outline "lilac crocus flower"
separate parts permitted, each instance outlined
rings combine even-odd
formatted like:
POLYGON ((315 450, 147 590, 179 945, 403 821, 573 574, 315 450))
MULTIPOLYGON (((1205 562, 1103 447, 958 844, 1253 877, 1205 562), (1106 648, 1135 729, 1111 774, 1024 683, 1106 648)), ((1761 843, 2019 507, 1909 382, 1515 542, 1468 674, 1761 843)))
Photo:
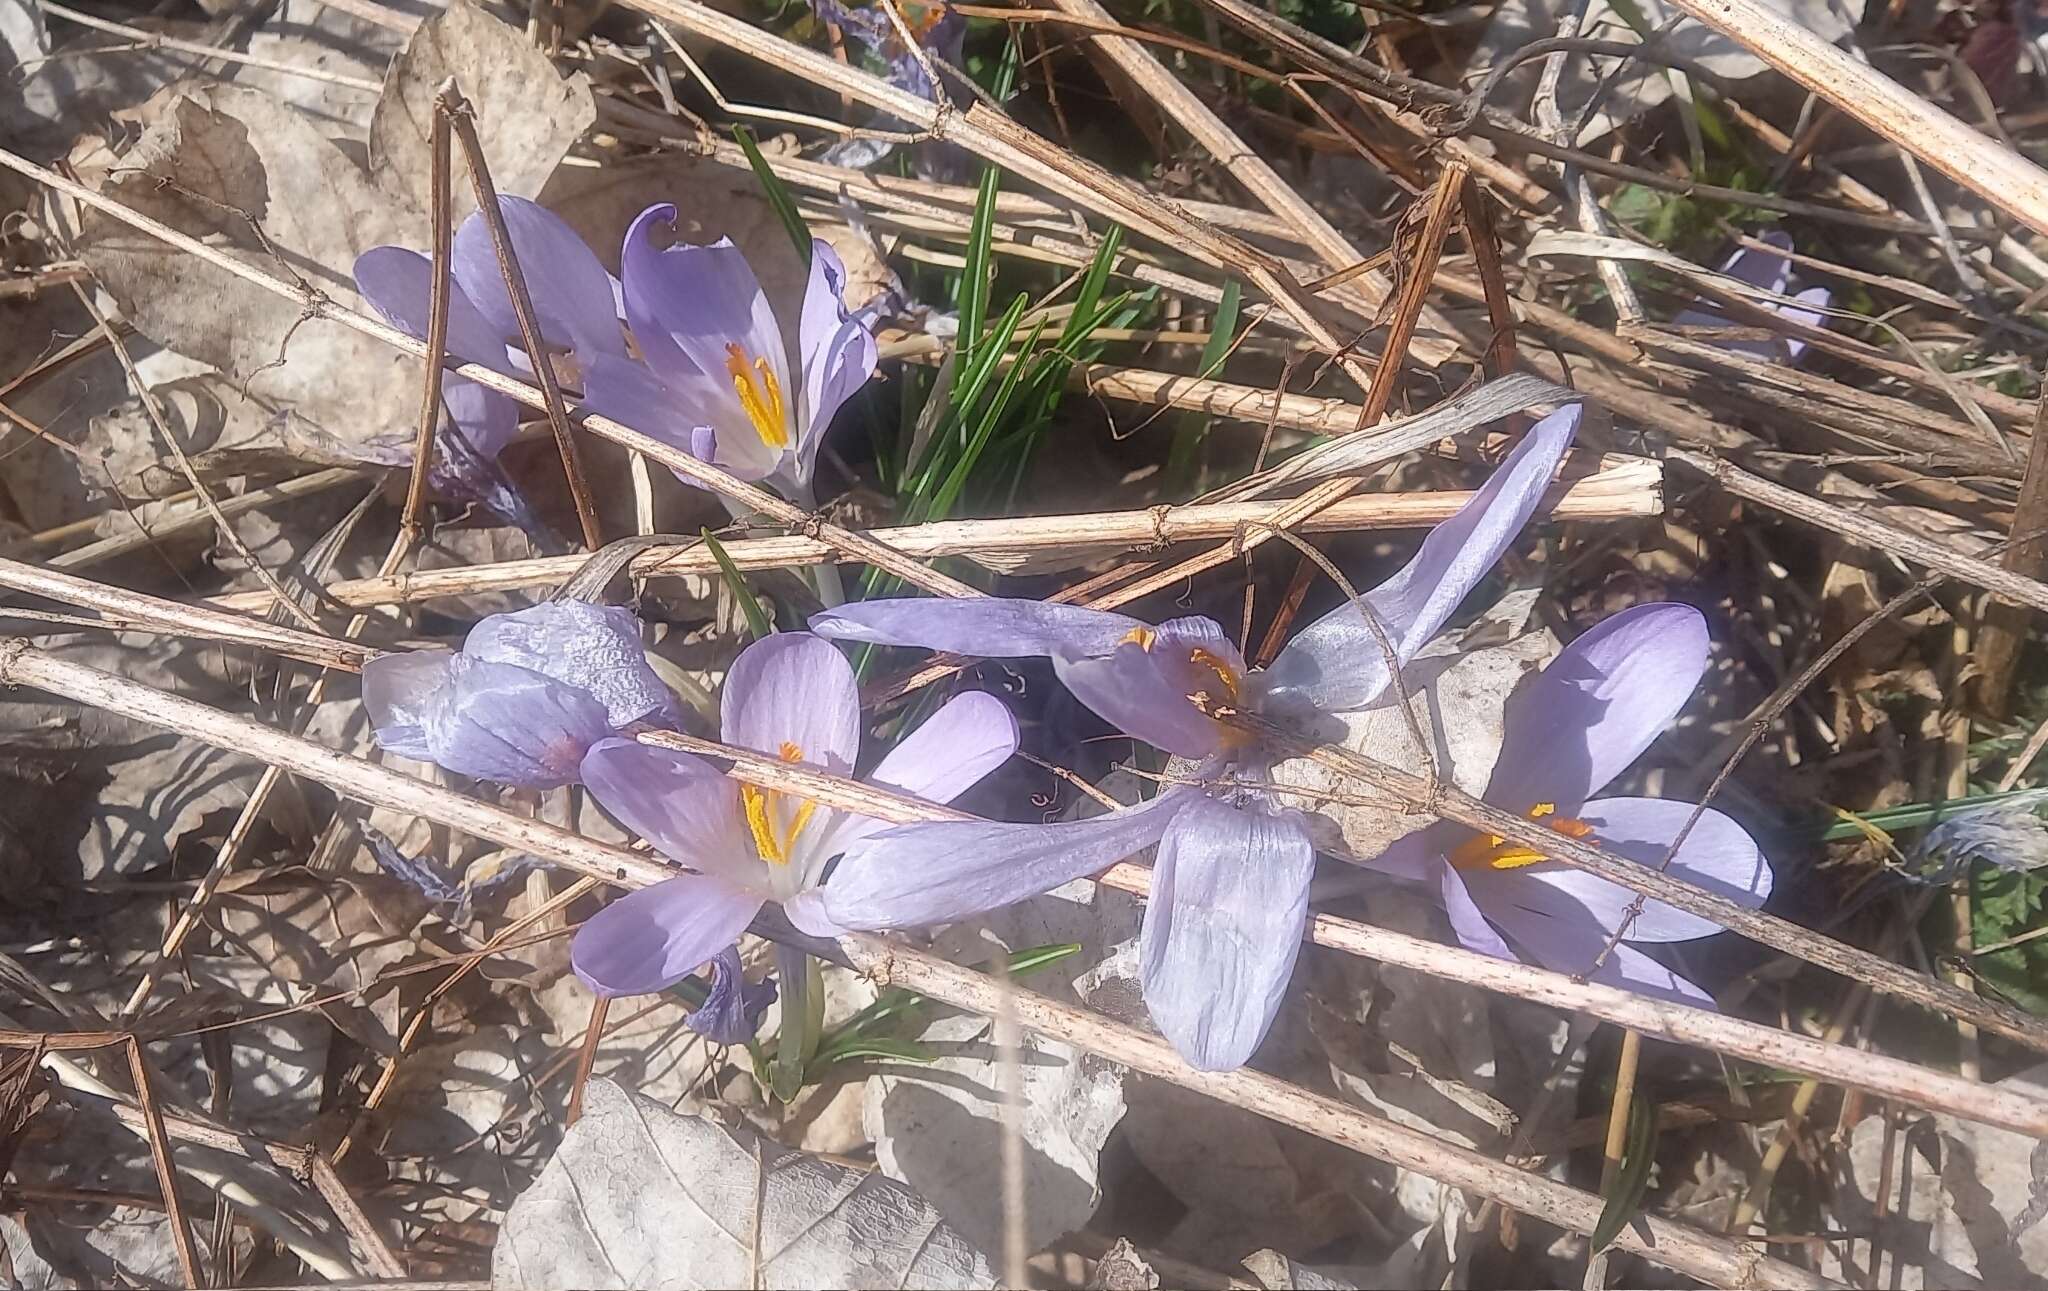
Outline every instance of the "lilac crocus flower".
POLYGON ((592 368, 585 392, 591 408, 711 461, 745 480, 776 479, 799 501, 807 499, 818 447, 835 413, 871 376, 879 359, 865 316, 850 314, 845 304, 846 270, 829 245, 815 239, 794 356, 786 348, 781 327, 744 255, 726 238, 707 246, 679 244, 657 249, 652 237, 656 226, 674 222, 675 207, 663 203, 644 210, 626 232, 622 251, 623 299, 628 321, 646 363, 606 358, 592 368))
MULTIPOLYGON (((1298 952, 1315 858, 1306 823, 1298 812, 1276 810, 1266 792, 1264 755, 1195 704, 1194 695, 1293 721, 1369 707, 1382 700, 1392 681, 1385 652, 1358 608, 1342 606, 1297 635, 1264 674, 1251 674, 1219 625, 1205 618, 1182 618, 1153 627, 1128 616, 1031 600, 875 600, 828 611, 810 621, 820 635, 994 657, 1046 655, 1077 698, 1124 732, 1199 763, 1204 787, 1170 790, 1151 801, 1091 820, 1050 825, 949 822, 906 826, 880 833, 849 849, 831 883, 788 909, 806 931, 917 926, 963 918, 1035 895, 1158 844, 1140 951, 1144 990, 1154 1021, 1191 1064, 1227 1070, 1248 1061, 1275 1017, 1298 952)), ((1468 504, 1431 532, 1407 566, 1364 597, 1393 645, 1396 666, 1414 658, 1491 568, 1536 508, 1581 416, 1575 403, 1539 421, 1468 504)))
MULTIPOLYGON (((1772 873, 1755 843, 1739 823, 1707 808, 1666 864, 1669 847, 1696 808, 1692 803, 1661 799, 1593 796, 1644 752, 1684 706, 1707 666, 1708 640, 1704 618, 1688 605, 1642 604, 1609 617, 1573 642, 1509 701, 1504 713, 1504 740, 1484 800, 1616 855, 1654 867, 1753 909, 1771 893, 1772 873)), ((1626 944, 1683 941, 1723 931, 1713 922, 1650 899, 1631 919, 1634 892, 1545 858, 1531 849, 1441 822, 1400 839, 1369 866, 1439 889, 1459 940, 1472 949, 1516 959, 1510 944, 1545 967, 1682 1002, 1713 1006, 1703 989, 1626 944), (1623 941, 1601 957, 1618 931, 1623 941)))
MULTIPOLYGON (((662 990, 705 964, 734 941, 768 901, 787 902, 817 886, 829 859, 886 826, 881 822, 824 807, 803 798, 738 782, 695 755, 615 739, 598 743, 583 757, 582 778, 591 793, 612 815, 667 856, 696 870, 623 896, 583 925, 572 945, 572 963, 585 984, 603 996, 637 995, 662 990)), ((795 633, 766 636, 741 652, 729 672, 720 703, 723 741, 840 775, 851 775, 859 746, 859 703, 854 671, 837 649, 815 635, 795 633)), ((1006 760, 1017 747, 1017 727, 1007 708, 991 695, 972 691, 953 698, 885 755, 868 778, 880 785, 940 803, 952 800, 1006 760)))
MULTIPOLYGON (((1721 266, 1719 272, 1779 297, 1785 296, 1792 282, 1791 237, 1780 230, 1769 230, 1759 238, 1776 249, 1776 253, 1741 247, 1721 266)), ((1797 325, 1824 326, 1831 293, 1824 285, 1804 289, 1792 298, 1798 305, 1759 301, 1759 306, 1797 325)), ((1732 339, 1713 342, 1725 349, 1765 360, 1788 363, 1797 361, 1808 344, 1801 338, 1776 336, 1762 339, 1732 339)), ((1684 327, 1731 327, 1737 323, 1715 308, 1687 308, 1673 318, 1674 325, 1684 327)))
POLYGON ((460 651, 432 650, 386 654, 364 665, 362 694, 379 746, 400 756, 434 763, 454 773, 526 788, 550 788, 573 782, 589 747, 638 723, 671 725, 676 715, 674 697, 645 661, 636 617, 624 609, 564 600, 485 618, 472 629, 460 651))

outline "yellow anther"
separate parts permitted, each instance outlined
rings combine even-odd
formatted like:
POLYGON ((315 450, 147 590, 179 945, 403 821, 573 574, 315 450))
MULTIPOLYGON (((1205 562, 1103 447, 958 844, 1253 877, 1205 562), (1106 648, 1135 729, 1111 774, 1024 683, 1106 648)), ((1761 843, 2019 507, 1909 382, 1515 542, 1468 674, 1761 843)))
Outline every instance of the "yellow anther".
MULTIPOLYGON (((785 831, 778 833, 775 817, 786 795, 778 791, 742 783, 740 790, 744 814, 758 855, 762 860, 775 864, 788 864, 796 842, 815 810, 816 803, 805 799, 796 808, 785 831)), ((799 745, 785 740, 778 746, 780 760, 789 763, 801 762, 804 755, 799 745)))
POLYGON ((1221 697, 1233 706, 1240 702, 1242 676, 1225 660, 1207 649, 1196 647, 1190 649, 1188 658, 1191 664, 1206 669, 1214 674, 1223 693, 1221 697))
MULTIPOLYGON (((1549 858, 1541 852, 1518 844, 1511 844, 1502 835, 1475 835, 1452 851, 1447 858, 1453 867, 1461 870, 1482 869, 1510 870, 1538 863, 1549 858)), ((1553 803, 1536 803, 1525 814, 1531 821, 1541 821, 1552 831, 1562 836, 1575 839, 1587 837, 1595 832, 1593 826, 1582 820, 1556 816, 1557 806, 1553 803)))
POLYGON ((727 367, 743 410, 762 442, 773 449, 782 449, 789 441, 787 409, 779 381, 765 357, 755 357, 750 364, 743 348, 738 343, 728 343, 727 348, 727 367))
POLYGON ((1118 641, 1118 645, 1129 643, 1135 643, 1143 650, 1149 652, 1157 640, 1157 633, 1149 627, 1141 625, 1134 628, 1118 641))

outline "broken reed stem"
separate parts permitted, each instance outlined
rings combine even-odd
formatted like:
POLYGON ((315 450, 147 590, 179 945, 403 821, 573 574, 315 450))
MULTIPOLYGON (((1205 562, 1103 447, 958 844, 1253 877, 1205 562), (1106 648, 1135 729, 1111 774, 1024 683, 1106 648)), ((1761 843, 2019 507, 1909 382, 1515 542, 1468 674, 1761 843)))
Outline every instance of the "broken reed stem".
POLYGON ((382 651, 343 640, 320 636, 207 607, 187 605, 117 588, 60 572, 0 558, 0 587, 73 605, 90 608, 123 621, 147 625, 158 630, 267 650, 315 665, 359 671, 363 662, 382 651))
POLYGON ((189 1287, 202 1288, 212 1285, 204 1277, 198 1260, 189 1222, 177 1189, 177 1175, 171 1154, 170 1142, 151 1082, 151 1072, 139 1041, 131 1034, 124 1045, 138 1105, 142 1113, 147 1139, 163 1196, 174 1246, 182 1275, 189 1287))
POLYGON ((1665 871, 1616 857, 1591 844, 1564 836, 1527 817, 1510 814, 1457 788, 1367 757, 1346 748, 1319 742, 1197 695, 1196 706, 1220 722, 1254 733, 1270 748, 1306 758, 1401 798, 1423 812, 1527 847, 1546 858, 1592 874, 1646 898, 1658 900, 1820 968, 1872 985, 1875 989, 1943 1015, 1965 1019, 2039 1051, 2048 1052, 2048 1033, 2041 1020, 2003 1002, 1987 1000, 1906 970, 1881 957, 1763 913, 1677 879, 1665 871))
MULTIPOLYGON (((1307 936, 1318 945, 1564 1010, 1581 1012, 1674 1044, 1692 1044, 1769 1066, 1800 1072, 2039 1138, 2048 1138, 2048 1104, 1885 1057, 1595 983, 1326 915, 1315 915, 1307 936)), ((0 641, 0 685, 26 684, 271 763, 362 803, 400 811, 539 857, 600 881, 636 888, 664 880, 679 871, 648 856, 571 833, 212 708, 13 642, 0 641)), ((733 777, 890 822, 967 819, 964 813, 728 746, 671 733, 648 733, 642 742, 707 754, 731 763, 733 777)), ((1125 862, 1100 876, 1103 884, 1144 897, 1150 892, 1150 868, 1125 862)))
MULTIPOLYGON (((687 482, 716 493, 779 524, 804 531, 848 555, 940 596, 981 596, 980 591, 843 527, 822 521, 789 502, 670 445, 606 417, 586 412, 580 420, 585 428, 664 465, 687 482)), ((0 149, 0 164, 202 260, 239 279, 300 305, 308 316, 348 327, 423 360, 425 345, 397 329, 340 305, 317 291, 302 289, 250 264, 235 259, 178 230, 146 216, 5 149, 0 149)), ((473 362, 450 366, 451 371, 532 408, 547 409, 544 391, 473 362)))
MULTIPOLYGON (((425 505, 430 464, 433 458, 435 435, 443 416, 442 397, 451 293, 452 249, 452 165, 451 120, 461 100, 452 78, 437 91, 431 126, 430 201, 432 228, 431 282, 425 380, 411 472, 400 524, 406 542, 415 541, 422 532, 421 515, 425 505)), ((543 360, 535 354, 536 368, 543 360)))
POLYGON ((1671 450, 1665 457, 1708 477, 1729 493, 1762 504, 1781 514, 1982 589, 2002 599, 2037 610, 2048 611, 2048 584, 2016 573, 1994 561, 1957 552, 1937 542, 1754 475, 1722 459, 1683 450, 1671 450))
MULTIPOLYGON (((1066 555, 1077 559, 1192 540, 1220 538, 1267 527, 1284 502, 1249 502, 1162 507, 1147 510, 1007 519, 944 521, 868 531, 874 539, 917 558, 964 557, 1000 573, 1030 560, 1066 555)), ((326 586, 324 596, 350 608, 413 603, 438 597, 556 586, 575 574, 589 558, 575 554, 341 581, 326 586)), ((1614 465, 1551 489, 1544 504, 1558 520, 1622 520, 1662 513, 1662 475, 1653 461, 1612 458, 1614 465)), ((1416 491, 1352 497, 1310 517, 1300 528, 1312 533, 1423 528, 1442 522, 1470 500, 1470 491, 1416 491)), ((724 540, 725 551, 742 571, 808 568, 839 555, 824 541, 794 535, 724 540)), ((625 571, 634 579, 717 575, 717 561, 699 540, 652 544, 635 554, 625 571)), ((269 606, 269 593, 258 590, 212 598, 216 609, 260 613, 269 606)))
MULTIPOLYGON (((586 547, 594 553, 604 542, 561 391, 503 215, 475 125, 473 111, 451 77, 437 90, 434 110, 437 138, 446 120, 461 143, 480 214, 490 234, 496 259, 512 304, 524 344, 543 395, 548 422, 555 439, 586 547)), ((447 273, 445 258, 438 255, 444 233, 436 228, 437 281, 447 273)))
MULTIPOLYGON (((1014 987, 1004 1001, 1002 988, 981 973, 955 965, 927 951, 864 933, 841 939, 851 961, 880 984, 894 985, 987 1017, 1008 1006, 1019 1025, 1244 1110, 1383 1161, 1394 1162, 1449 1185, 1487 1196, 1514 1210, 1585 1234, 1594 1230, 1602 1209, 1601 1198, 1383 1119, 1247 1067, 1226 1073, 1191 1070, 1162 1038, 1014 987)), ((1816 1274, 1768 1256, 1761 1247, 1707 1234, 1681 1224, 1645 1214, 1618 1235, 1616 1246, 1717 1286, 1821 1287, 1834 1285, 1816 1274)))
POLYGON ((1760 0, 1675 0, 1676 7, 1725 35, 1885 139, 1913 154, 2041 233, 2048 234, 2048 171, 1982 134, 1948 112, 1848 54, 1760 0))

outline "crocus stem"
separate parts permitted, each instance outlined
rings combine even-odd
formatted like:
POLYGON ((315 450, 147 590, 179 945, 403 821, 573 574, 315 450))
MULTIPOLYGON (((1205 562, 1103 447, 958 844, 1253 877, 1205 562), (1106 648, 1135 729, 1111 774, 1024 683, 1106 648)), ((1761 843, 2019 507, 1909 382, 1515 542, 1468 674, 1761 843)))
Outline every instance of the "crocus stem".
MULTIPOLYGON (((844 604, 846 600, 845 588, 837 566, 829 556, 813 567, 815 584, 823 607, 829 610, 844 604)), ((815 492, 809 483, 798 483, 790 481, 788 491, 791 500, 813 514, 817 511, 815 492)))
POLYGON ((821 1010, 812 1004, 813 995, 818 995, 818 1005, 822 1005, 822 981, 812 982, 816 966, 806 952, 777 943, 776 949, 777 972, 780 979, 781 1027, 771 1067, 771 1091, 777 1099, 786 1104, 793 1101, 802 1086, 807 1055, 815 1046, 818 1031, 815 1020, 821 1010))

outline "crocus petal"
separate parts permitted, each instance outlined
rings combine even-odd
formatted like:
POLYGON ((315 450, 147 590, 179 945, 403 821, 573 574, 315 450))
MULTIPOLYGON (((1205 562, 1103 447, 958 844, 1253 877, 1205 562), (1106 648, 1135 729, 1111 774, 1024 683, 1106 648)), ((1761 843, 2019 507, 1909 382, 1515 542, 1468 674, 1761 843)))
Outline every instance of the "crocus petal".
MULTIPOLYGON (((1408 565, 1363 598, 1383 627, 1398 660, 1405 664, 1439 631, 1467 594, 1486 576, 1534 512, 1579 423, 1583 405, 1569 404, 1540 420, 1502 462, 1491 478, 1459 512, 1433 529, 1408 565)), ((1358 607, 1347 603, 1298 633, 1276 659, 1268 673, 1268 697, 1286 710, 1347 711, 1366 707, 1381 696, 1389 681, 1386 653, 1358 607)))
POLYGON ((712 979, 704 1004, 684 1018, 687 1026, 715 1044, 740 1045, 754 1039, 760 1014, 775 997, 775 987, 765 982, 756 988, 745 981, 737 944, 728 946, 709 962, 712 979))
MULTIPOLYGON (((519 422, 518 405, 505 396, 464 378, 450 374, 443 380, 443 401, 449 416, 475 455, 485 461, 493 460, 517 437, 519 422)), ((449 453, 452 462, 456 455, 449 453)))
POLYGON ((742 815, 737 784, 706 761, 691 754, 620 739, 608 739, 594 745, 582 760, 581 777, 595 800, 617 820, 669 858, 737 885, 767 891, 766 868, 755 856, 742 815))
POLYGON ((1713 998, 1699 986, 1624 943, 1608 947, 1608 934, 1588 918, 1556 919, 1512 908, 1496 908, 1491 912, 1503 931, 1526 956, 1550 970, 1694 1007, 1715 1008, 1713 998))
MULTIPOLYGON (((867 778, 870 782, 934 802, 948 803, 1005 762, 1016 750, 1019 737, 1015 717, 1001 700, 985 692, 969 692, 956 696, 892 748, 867 778)), ((845 816, 828 838, 818 844, 819 854, 826 857, 890 826, 885 822, 862 816, 845 816)))
MULTIPOLYGON (((429 258, 414 250, 393 246, 378 246, 363 253, 354 264, 354 278, 364 298, 393 326, 423 341, 429 333, 433 268, 429 258)), ((499 331, 451 274, 447 342, 447 352, 511 375, 518 375, 507 357, 504 340, 499 331)))
POLYGON ((1143 991, 1155 1024, 1189 1063, 1202 1070, 1230 1070, 1245 1064, 1265 1037, 1284 997, 1299 951, 1314 863, 1314 847, 1298 814, 1240 810, 1207 796, 1198 796, 1175 815, 1161 840, 1141 932, 1143 991))
POLYGON ((1789 284, 1792 268, 1789 255, 1794 245, 1791 237, 1781 230, 1767 230, 1758 237, 1774 250, 1764 250, 1747 247, 1738 248, 1720 267, 1721 273, 1760 289, 1781 295, 1789 284))
POLYGON ((1097 872, 1156 843, 1175 813, 1196 797, 1184 789, 1092 819, 1050 824, 1020 824, 974 821, 921 823, 897 826, 859 841, 847 851, 813 903, 828 928, 873 930, 910 928, 959 920, 1043 893, 1080 876, 1097 872))
POLYGON ((727 238, 709 246, 681 244, 657 250, 650 237, 655 226, 674 222, 675 207, 665 204, 649 207, 629 227, 622 250, 627 317, 652 370, 679 396, 704 405, 688 407, 687 415, 716 428, 721 452, 759 477, 774 471, 794 445, 796 403, 803 391, 790 381, 788 360, 776 319, 744 255, 727 238), (778 392, 785 412, 780 425, 756 426, 740 396, 743 380, 764 397, 778 392))
MULTIPOLYGON (((1627 924, 1624 935, 1635 942, 1669 942, 1708 936, 1724 931, 1718 923, 1653 900, 1644 900, 1642 912, 1629 922, 1626 912, 1637 898, 1634 892, 1589 874, 1552 862, 1512 871, 1475 873, 1469 877, 1474 888, 1538 912, 1560 917, 1583 912, 1609 932, 1627 924)), ((1772 889, 1772 871, 1751 837, 1739 824, 1716 810, 1706 810, 1663 871, 1675 877, 1753 909, 1762 905, 1772 889)), ((1595 838, 1602 849, 1655 869, 1660 866, 1671 842, 1695 810, 1693 803, 1643 798, 1609 798, 1587 803, 1577 815, 1595 828, 1595 838)))
POLYGON ((693 401, 679 398, 641 362, 627 357, 600 354, 585 363, 583 401, 585 410, 614 420, 702 460, 711 460, 697 451, 700 431, 709 429, 688 411, 693 401))
MULTIPOLYGON (((564 221, 538 204, 523 198, 501 195, 498 204, 544 340, 549 346, 575 350, 580 357, 603 353, 625 354, 625 347, 614 305, 611 277, 593 252, 564 221)), ((514 306, 505 286, 488 225, 480 213, 471 213, 455 231, 452 250, 452 272, 504 344, 517 347, 522 344, 514 306)))
POLYGON ((1234 733, 1197 709, 1190 696, 1204 694, 1217 701, 1234 704, 1243 701, 1244 664, 1236 647, 1212 619, 1188 616, 1128 635, 1106 654, 1078 657, 1062 650, 1053 654, 1056 672, 1076 698, 1117 728, 1179 756, 1201 759, 1223 748, 1234 733))
POLYGON ((727 674, 721 700, 721 733, 725 742, 794 761, 803 761, 839 774, 850 774, 858 753, 860 734, 859 702, 856 678, 843 655, 826 641, 806 633, 776 633, 750 644, 735 660, 727 674))
POLYGON ((1407 881, 1425 883, 1437 881, 1436 867, 1441 864, 1440 831, 1436 826, 1415 831, 1396 840, 1377 856, 1362 862, 1364 867, 1407 881))
POLYGON ((452 651, 442 649, 387 653, 364 663, 361 674, 361 699, 371 719, 378 746, 396 755, 420 761, 428 760, 432 753, 425 727, 438 707, 445 707, 452 651))
MULTIPOLYGON (((1791 322, 1810 327, 1824 327, 1827 318, 1826 309, 1831 304, 1832 294, 1828 288, 1817 286, 1800 291, 1793 299, 1806 307, 1784 306, 1777 307, 1781 316, 1791 322)), ((1783 337, 1782 341, 1788 362, 1797 362, 1809 342, 1796 337, 1783 337)))
POLYGON ((1465 948, 1506 959, 1516 958, 1489 920, 1463 874, 1440 858, 1435 858, 1435 867, 1439 891, 1454 933, 1465 948))
POLYGON ((1578 806, 1636 760, 1669 725, 1686 703, 1704 671, 1709 651, 1705 619, 1691 607, 1673 603, 1648 603, 1611 615, 1574 641, 1510 698, 1503 715, 1503 743, 1485 800, 1518 815, 1541 803, 1551 803, 1562 816, 1573 816, 1578 806))
POLYGON ((448 661, 451 684, 447 707, 425 725, 431 761, 453 773, 528 788, 547 788, 572 783, 587 748, 611 734, 604 706, 587 692, 527 668, 455 655, 448 661))
POLYGON ((662 990, 701 968, 742 933, 764 905, 763 898, 709 876, 681 875, 630 893, 605 907, 583 925, 571 943, 572 964, 579 978, 597 995, 611 997, 645 994, 662 990))
POLYGON ((488 617, 474 627, 465 641, 464 653, 474 658, 526 667, 584 690, 603 704, 614 730, 637 721, 671 719, 675 711, 674 697, 646 661, 637 618, 624 608, 564 600, 488 617))
POLYGON ((836 253, 825 241, 813 239, 809 277, 800 320, 799 341, 804 393, 804 412, 799 427, 795 469, 799 484, 808 481, 823 436, 840 407, 871 378, 879 359, 876 344, 865 320, 848 314, 844 300, 846 270, 836 253))
POLYGON ((948 600, 906 598, 866 601, 820 612, 809 620, 813 633, 832 639, 924 648, 981 657, 1019 657, 1053 654, 1079 658, 1112 653, 1120 641, 1148 629, 1141 621, 1128 616, 1076 606, 1025 599, 983 598, 948 600))

